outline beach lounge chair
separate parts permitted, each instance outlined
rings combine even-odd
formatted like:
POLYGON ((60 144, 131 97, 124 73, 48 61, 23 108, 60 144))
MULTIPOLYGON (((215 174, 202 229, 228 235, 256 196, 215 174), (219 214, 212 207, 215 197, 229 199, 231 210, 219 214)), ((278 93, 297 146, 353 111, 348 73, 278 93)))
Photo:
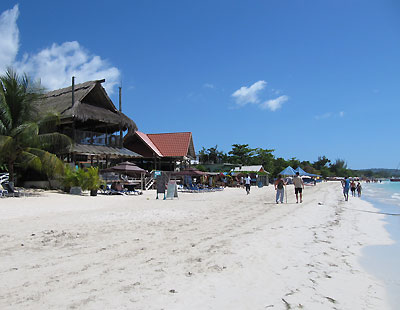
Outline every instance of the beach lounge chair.
POLYGON ((113 188, 111 188, 113 187, 109 184, 108 183, 106 187, 102 186, 100 186, 100 194, 109 195, 126 195, 126 193, 121 189, 122 190, 117 190, 113 188))
POLYGON ((0 185, 0 196, 1 198, 6 197, 7 197, 8 191, 2 187, 1 183, 0 185))
POLYGON ((135 185, 131 184, 125 184, 124 187, 123 192, 130 195, 141 195, 144 194, 140 191, 135 189, 135 185))
POLYGON ((6 190, 7 193, 6 194, 7 197, 20 197, 25 194, 24 193, 23 191, 16 190, 13 186, 12 184, 6 182, 2 183, 2 187, 6 190))

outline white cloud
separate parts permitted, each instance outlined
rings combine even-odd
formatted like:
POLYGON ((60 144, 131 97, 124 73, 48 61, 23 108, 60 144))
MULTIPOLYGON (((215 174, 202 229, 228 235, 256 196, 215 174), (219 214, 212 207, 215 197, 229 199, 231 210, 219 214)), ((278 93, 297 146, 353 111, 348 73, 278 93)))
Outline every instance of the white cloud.
POLYGON ((340 111, 339 114, 340 117, 343 117, 345 113, 343 112, 345 111, 340 111))
POLYGON ((328 112, 320 115, 316 115, 315 118, 316 119, 318 120, 330 118, 332 115, 332 113, 330 112, 328 112))
POLYGON ((282 95, 282 96, 272 99, 266 101, 261 104, 260 103, 260 108, 265 109, 270 109, 271 111, 275 111, 280 108, 282 107, 283 103, 287 102, 289 99, 289 97, 285 95, 282 95))
POLYGON ((206 83, 202 86, 206 88, 214 89, 216 87, 212 84, 210 83, 206 83))
POLYGON ((3 12, 0 16, 0 70, 2 75, 8 66, 12 65, 18 52, 19 46, 19 30, 16 22, 19 15, 19 8, 17 4, 11 9, 3 12))
POLYGON ((18 4, 11 10, 6 11, 0 15, 0 70, 4 71, 7 66, 14 66, 18 72, 27 74, 36 79, 40 79, 43 86, 51 90, 66 87, 70 85, 72 76, 76 76, 76 82, 79 83, 91 80, 102 79, 106 79, 104 86, 109 94, 113 94, 115 86, 119 83, 120 76, 120 72, 116 67, 112 67, 107 61, 96 55, 92 54, 82 46, 77 41, 67 42, 60 44, 54 43, 49 47, 42 50, 35 54, 24 54, 21 60, 16 61, 16 57, 19 49, 19 31, 16 23, 19 13, 18 4))
POLYGON ((273 87, 270 91, 274 94, 276 95, 280 95, 282 92, 282 91, 278 89, 273 89, 273 87))
POLYGON ((71 77, 75 75, 77 83, 81 83, 89 80, 106 79, 104 86, 109 93, 113 93, 114 86, 119 82, 120 73, 118 69, 110 66, 107 62, 96 55, 92 55, 76 41, 66 42, 60 45, 55 43, 50 47, 44 49, 38 53, 31 55, 25 54, 22 60, 15 64, 19 71, 28 73, 32 75, 36 78, 40 78, 43 85, 51 90, 65 87, 71 85, 71 77))
POLYGON ((238 106, 244 106, 249 103, 257 103, 261 100, 259 100, 259 95, 260 91, 264 89, 267 84, 267 82, 261 80, 248 87, 244 86, 234 92, 232 95, 235 99, 238 106))

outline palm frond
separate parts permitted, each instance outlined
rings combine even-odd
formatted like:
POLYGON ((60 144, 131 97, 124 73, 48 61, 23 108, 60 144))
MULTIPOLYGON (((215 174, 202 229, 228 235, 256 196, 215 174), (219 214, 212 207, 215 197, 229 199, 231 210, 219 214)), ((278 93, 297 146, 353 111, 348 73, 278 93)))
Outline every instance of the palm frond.
POLYGON ((55 132, 51 133, 43 134, 37 136, 38 144, 41 148, 52 153, 56 154, 60 154, 68 152, 73 143, 71 139, 67 136, 66 135, 55 132))
POLYGON ((16 165, 17 166, 24 168, 31 168, 37 171, 41 171, 42 167, 42 162, 39 156, 36 155, 28 151, 21 151, 19 155, 16 165))
POLYGON ((39 134, 43 134, 55 132, 60 122, 60 118, 58 114, 54 113, 48 113, 48 114, 41 116, 41 117, 37 122, 37 123, 39 127, 39 134))
POLYGON ((0 155, 5 159, 14 159, 17 157, 16 150, 15 140, 11 137, 10 136, 6 136, 0 135, 0 155))
POLYGON ((61 160, 55 155, 49 152, 36 148, 27 148, 27 150, 26 151, 40 159, 41 163, 40 171, 44 172, 48 177, 53 176, 58 174, 59 175, 63 174, 64 168, 64 164, 62 160, 61 160))
POLYGON ((20 77, 13 68, 8 68, 5 75, 0 76, 0 80, 2 85, 2 92, 7 106, 8 106, 10 118, 12 121, 11 129, 17 127, 27 121, 30 121, 34 119, 38 113, 34 103, 40 96, 39 90, 30 80, 27 75, 20 77))
POLYGON ((12 136, 13 136, 15 140, 17 140, 21 148, 28 147, 36 147, 38 144, 38 134, 39 130, 37 124, 33 122, 28 122, 23 124, 12 130, 12 136))
POLYGON ((11 127, 12 121, 10 117, 10 112, 4 95, 4 91, 3 86, 0 79, 0 134, 7 134, 7 132, 11 127))

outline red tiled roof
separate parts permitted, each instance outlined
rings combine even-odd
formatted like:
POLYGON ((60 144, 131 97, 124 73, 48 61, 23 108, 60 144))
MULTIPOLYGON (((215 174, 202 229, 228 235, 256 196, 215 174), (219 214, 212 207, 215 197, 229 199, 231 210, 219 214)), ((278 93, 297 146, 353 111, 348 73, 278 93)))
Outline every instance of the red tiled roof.
POLYGON ((171 133, 151 134, 147 134, 148 137, 153 143, 161 153, 165 157, 180 157, 187 156, 190 151, 189 149, 191 145, 192 139, 192 132, 180 132, 178 133, 171 133))
POLYGON ((134 132, 153 150, 158 156, 162 157, 163 155, 157 147, 150 139, 147 134, 143 133, 139 131, 134 132))

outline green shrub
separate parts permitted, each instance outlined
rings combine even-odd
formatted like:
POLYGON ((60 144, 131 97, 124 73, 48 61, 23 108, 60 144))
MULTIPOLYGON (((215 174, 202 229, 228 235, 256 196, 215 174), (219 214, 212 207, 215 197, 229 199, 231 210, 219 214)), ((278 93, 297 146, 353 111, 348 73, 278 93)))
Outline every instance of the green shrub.
POLYGON ((101 181, 97 167, 89 167, 85 172, 85 178, 86 176, 85 183, 85 188, 89 190, 96 190, 100 188, 102 182, 101 181))
POLYGON ((92 167, 86 169, 82 168, 74 169, 69 166, 68 165, 64 171, 64 175, 62 179, 62 183, 65 189, 69 190, 68 189, 75 186, 79 187, 83 190, 95 190, 99 189, 101 184, 101 180, 98 172, 98 168, 92 167))

